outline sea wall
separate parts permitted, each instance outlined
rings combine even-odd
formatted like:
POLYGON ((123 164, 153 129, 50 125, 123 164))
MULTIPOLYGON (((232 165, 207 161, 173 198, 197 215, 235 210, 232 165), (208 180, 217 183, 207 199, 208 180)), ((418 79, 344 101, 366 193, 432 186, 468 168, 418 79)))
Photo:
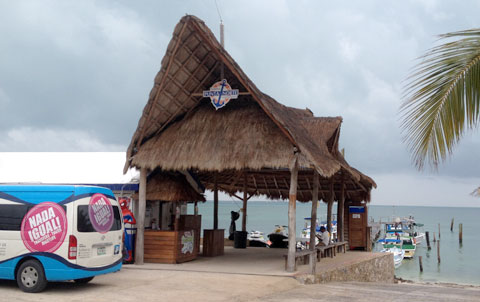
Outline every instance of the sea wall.
POLYGON ((301 282, 306 284, 319 283, 350 281, 375 282, 394 283, 394 265, 393 254, 387 253, 377 253, 374 257, 364 260, 359 260, 358 262, 346 263, 340 267, 336 267, 328 270, 323 270, 317 273, 314 279, 312 275, 300 275, 296 278, 301 282))

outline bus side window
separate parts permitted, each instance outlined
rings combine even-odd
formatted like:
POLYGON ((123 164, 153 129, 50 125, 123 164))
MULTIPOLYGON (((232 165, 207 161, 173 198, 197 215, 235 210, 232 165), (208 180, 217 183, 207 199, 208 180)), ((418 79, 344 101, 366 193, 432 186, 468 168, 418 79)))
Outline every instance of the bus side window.
POLYGON ((27 213, 33 206, 26 205, 8 204, 0 204, 0 230, 9 231, 20 231, 23 218, 27 213))
MULTIPOLYGON (((36 205, 12 204, 0 204, 0 231, 20 231, 22 222, 24 217, 30 209, 31 209, 36 205)), ((66 211, 66 206, 62 206, 62 208, 66 211)))
MULTIPOLYGON (((80 232, 97 232, 93 227, 89 217, 88 205, 79 205, 77 209, 77 231, 80 232)), ((113 206, 114 221, 110 230, 111 231, 121 230, 122 225, 120 211, 118 206, 113 206)))

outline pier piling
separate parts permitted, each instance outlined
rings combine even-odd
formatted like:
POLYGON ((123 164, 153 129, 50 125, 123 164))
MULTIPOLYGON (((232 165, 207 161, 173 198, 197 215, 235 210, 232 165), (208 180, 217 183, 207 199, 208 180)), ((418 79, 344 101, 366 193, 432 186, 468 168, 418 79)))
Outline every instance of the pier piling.
POLYGON ((451 232, 453 232, 454 220, 454 218, 452 218, 451 223, 451 227, 450 228, 451 232))
POLYGON ((440 252, 440 241, 438 241, 437 244, 437 253, 438 263, 440 266, 441 261, 440 252))
POLYGON ((422 256, 419 256, 419 264, 420 272, 423 272, 423 269, 422 256))
POLYGON ((433 234, 433 241, 435 244, 436 240, 435 231, 433 234))
POLYGON ((440 222, 438 225, 438 239, 440 240, 441 235, 440 230, 440 222))
POLYGON ((459 226, 459 243, 462 244, 463 242, 463 223, 460 223, 459 226))
POLYGON ((427 245, 428 250, 431 250, 429 235, 429 234, 428 230, 426 233, 426 237, 427 245))

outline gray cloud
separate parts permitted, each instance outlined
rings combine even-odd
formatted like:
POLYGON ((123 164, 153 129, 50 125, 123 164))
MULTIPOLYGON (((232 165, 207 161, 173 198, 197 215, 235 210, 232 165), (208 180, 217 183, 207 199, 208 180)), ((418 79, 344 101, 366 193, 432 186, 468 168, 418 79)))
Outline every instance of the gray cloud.
MULTIPOLYGON (((442 1, 406 1, 386 3, 378 0, 325 2, 321 1, 220 1, 219 5, 226 27, 226 48, 259 88, 285 105, 310 109, 318 116, 343 116, 341 143, 351 164, 373 176, 394 173, 416 173, 410 162, 410 156, 401 140, 398 112, 403 82, 419 56, 435 44, 436 34, 477 27, 480 4, 475 1, 448 2, 442 1)), ((0 132, 7 138, 0 145, 1 151, 93 151, 125 151, 138 121, 176 23, 186 13, 197 15, 217 34, 219 21, 214 1, 89 1, 0 1, 0 99, 0 132), (68 135, 79 135, 81 144, 68 135), (93 141, 90 147, 83 143, 87 140, 93 141)), ((449 163, 440 167, 440 175, 464 178, 475 177, 479 174, 475 164, 479 160, 480 140, 477 132, 461 141, 449 163)))

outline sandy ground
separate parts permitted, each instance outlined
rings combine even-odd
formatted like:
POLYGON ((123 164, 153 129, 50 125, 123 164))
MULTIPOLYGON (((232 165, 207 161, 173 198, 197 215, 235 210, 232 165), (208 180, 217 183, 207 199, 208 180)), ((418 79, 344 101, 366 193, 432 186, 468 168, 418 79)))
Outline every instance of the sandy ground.
POLYGON ((156 301, 337 301, 429 301, 480 301, 480 287, 458 286, 449 285, 399 284, 387 284, 354 282, 348 283, 332 283, 320 285, 301 285, 293 278, 289 276, 261 276, 257 275, 202 272, 179 271, 159 269, 160 270, 128 268, 116 273, 96 277, 90 284, 78 285, 70 282, 56 283, 51 283, 44 292, 37 294, 27 294, 20 291, 13 281, 0 281, 0 301, 79 301, 83 302, 90 301, 119 301, 137 302, 156 301))

